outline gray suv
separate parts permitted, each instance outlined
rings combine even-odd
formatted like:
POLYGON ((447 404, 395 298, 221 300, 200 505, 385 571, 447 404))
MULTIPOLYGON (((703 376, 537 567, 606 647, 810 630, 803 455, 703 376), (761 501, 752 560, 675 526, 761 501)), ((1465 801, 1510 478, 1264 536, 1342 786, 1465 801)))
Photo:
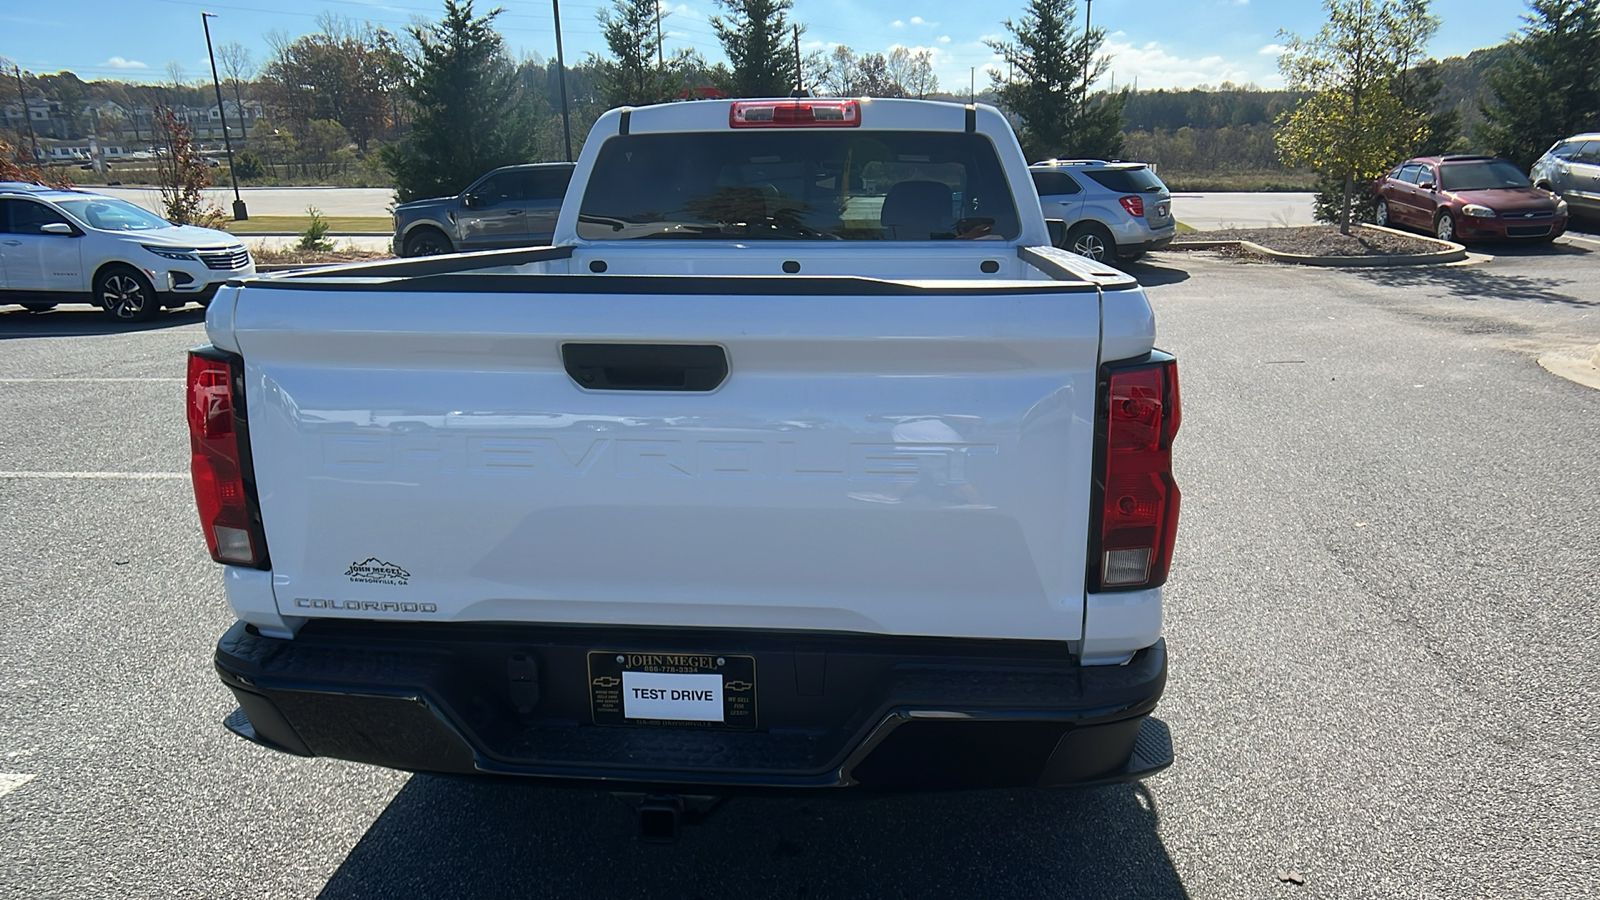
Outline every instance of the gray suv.
POLYGON ((1100 261, 1129 260, 1171 244, 1176 232, 1176 222, 1172 215, 1170 191, 1145 163, 1050 159, 1029 167, 1046 219, 1062 219, 1066 224, 1066 236, 1060 247, 1100 261))
POLYGON ((570 162, 517 165, 495 169, 476 181, 458 196, 409 202, 395 206, 393 249, 396 255, 408 257, 549 243, 575 165, 570 162))
POLYGON ((1555 143, 1533 166, 1529 175, 1535 185, 1560 195, 1567 203, 1573 213, 1600 219, 1600 133, 1585 133, 1555 143))

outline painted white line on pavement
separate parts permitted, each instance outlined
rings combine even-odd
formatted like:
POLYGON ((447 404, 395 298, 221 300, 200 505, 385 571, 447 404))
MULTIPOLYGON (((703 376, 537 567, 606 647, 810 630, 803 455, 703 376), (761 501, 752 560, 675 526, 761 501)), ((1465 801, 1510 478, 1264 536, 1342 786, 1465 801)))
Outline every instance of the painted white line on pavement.
POLYGON ((82 332, 20 332, 10 335, 14 339, 49 338, 83 338, 149 335, 165 336, 175 334, 185 334, 190 330, 204 333, 203 323, 196 322, 193 326, 175 326, 168 328, 145 330, 134 330, 110 333, 82 332))
POLYGON ((61 472, 39 471, 0 471, 0 479, 118 479, 141 480, 187 480, 191 478, 190 473, 150 472, 61 472))
POLYGON ((185 383, 185 378, 163 377, 76 377, 12 378, 0 377, 0 384, 62 383, 185 383))
POLYGON ((1570 240, 1576 241, 1598 247, 1600 247, 1600 240, 1571 234, 1572 233, 1568 233, 1564 236, 1570 240))
POLYGON ((18 788, 36 776, 29 774, 22 774, 0 773, 0 797, 4 797, 7 794, 18 788))

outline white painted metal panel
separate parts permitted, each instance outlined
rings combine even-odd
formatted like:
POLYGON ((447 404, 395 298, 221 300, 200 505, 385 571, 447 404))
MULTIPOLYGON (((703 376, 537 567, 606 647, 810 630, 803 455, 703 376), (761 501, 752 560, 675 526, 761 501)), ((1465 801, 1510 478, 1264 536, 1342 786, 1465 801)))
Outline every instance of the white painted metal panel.
MULTIPOLYGON (((404 620, 490 620, 849 630, 874 633, 1077 639, 1082 630, 1095 379, 1100 339, 1100 296, 1093 291, 1042 293, 1033 287, 1015 294, 773 295, 486 293, 278 290, 261 282, 242 289, 232 319, 233 341, 245 357, 253 455, 279 608, 284 616, 350 616, 404 620), (586 391, 566 375, 559 351, 565 341, 720 344, 732 370, 722 387, 707 393, 586 391)), ((1136 289, 1119 302, 1143 306, 1136 289)))

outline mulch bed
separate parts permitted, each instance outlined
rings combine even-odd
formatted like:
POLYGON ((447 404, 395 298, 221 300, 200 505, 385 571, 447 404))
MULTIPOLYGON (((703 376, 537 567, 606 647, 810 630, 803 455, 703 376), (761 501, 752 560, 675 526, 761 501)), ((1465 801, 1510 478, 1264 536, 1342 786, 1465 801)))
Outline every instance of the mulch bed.
POLYGON ((347 262, 379 260, 393 258, 390 252, 346 249, 328 251, 318 250, 303 250, 296 248, 286 248, 281 250, 253 250, 252 255, 258 264, 279 265, 324 265, 347 262))
MULTIPOLYGON (((1249 241, 1278 252, 1318 256, 1378 256, 1431 253, 1441 250, 1440 246, 1422 239, 1390 234, 1374 230, 1353 228, 1350 236, 1340 234, 1337 225, 1319 225, 1315 226, 1248 229, 1230 229, 1184 233, 1177 238, 1179 242, 1238 240, 1249 241)), ((1184 249, 1177 245, 1170 249, 1184 249)))

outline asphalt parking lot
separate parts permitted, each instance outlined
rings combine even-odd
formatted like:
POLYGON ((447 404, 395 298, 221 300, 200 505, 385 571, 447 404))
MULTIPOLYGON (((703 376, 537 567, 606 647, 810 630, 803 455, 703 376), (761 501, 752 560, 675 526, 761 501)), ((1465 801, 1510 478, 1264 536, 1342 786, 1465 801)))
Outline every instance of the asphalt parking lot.
POLYGON ((1175 458, 1185 506, 1168 598, 1172 676, 1159 715, 1172 724, 1178 762, 1146 784, 1057 793, 1001 792, 912 797, 736 799, 673 847, 634 844, 628 813, 607 795, 520 785, 470 783, 271 754, 228 735, 218 723, 234 706, 210 669, 211 645, 231 621, 194 520, 183 413, 183 349, 205 341, 197 308, 128 330, 80 306, 38 315, 0 308, 0 721, 0 897, 652 897, 1537 898, 1593 895, 1600 881, 1597 588, 1600 581, 1600 392, 1550 375, 1535 363, 1540 353, 1600 345, 1600 239, 1576 236, 1549 247, 1496 248, 1472 265, 1357 271, 1303 269, 1199 254, 1159 253, 1130 268, 1150 289, 1164 346, 1180 356, 1185 410, 1175 458))

